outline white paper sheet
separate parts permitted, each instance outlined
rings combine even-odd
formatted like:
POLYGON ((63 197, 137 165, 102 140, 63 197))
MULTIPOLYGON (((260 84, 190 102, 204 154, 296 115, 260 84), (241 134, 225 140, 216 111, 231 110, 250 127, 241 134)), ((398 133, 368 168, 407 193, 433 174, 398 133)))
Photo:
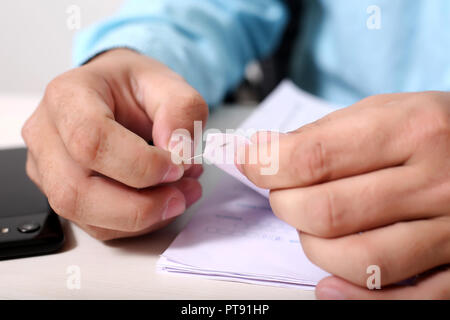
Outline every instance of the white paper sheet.
MULTIPOLYGON (((221 181, 220 186, 204 204, 167 250, 162 255, 157 265, 160 271, 202 276, 210 278, 259 284, 312 289, 327 273, 311 263, 303 253, 296 230, 273 215, 267 197, 267 190, 260 189, 251 184, 233 165, 219 165, 220 168, 230 174, 221 181)), ((250 134, 257 130, 269 130, 287 132, 318 119, 335 109, 324 102, 298 89, 290 81, 284 81, 240 127, 250 134)), ((210 160, 214 158, 207 144, 204 157, 210 160)))
POLYGON ((157 265, 164 271, 198 274, 217 278, 254 283, 267 284, 282 286, 295 286, 314 285, 327 274, 309 262, 303 253, 296 230, 273 215, 268 200, 233 178, 226 176, 219 190, 206 201, 187 226, 164 253, 157 265))
POLYGON ((245 122, 236 130, 236 134, 232 135, 224 133, 208 135, 207 141, 203 157, 210 162, 259 193, 266 197, 270 196, 268 190, 259 188, 252 183, 238 171, 233 162, 235 149, 245 143, 250 143, 249 137, 255 132, 261 130, 273 131, 283 133, 289 132, 321 118, 327 114, 337 109, 337 108, 297 88, 291 81, 284 80, 245 122), (222 142, 230 142, 230 139, 236 139, 239 145, 231 143, 226 145, 221 152, 228 159, 224 159, 214 154, 214 150, 217 145, 213 140, 218 140, 222 142))

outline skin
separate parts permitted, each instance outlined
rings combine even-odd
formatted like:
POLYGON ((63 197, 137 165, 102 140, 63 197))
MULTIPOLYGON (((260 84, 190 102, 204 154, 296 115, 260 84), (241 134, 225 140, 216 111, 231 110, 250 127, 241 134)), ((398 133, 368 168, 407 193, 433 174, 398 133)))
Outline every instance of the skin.
POLYGON ((171 161, 170 140, 173 131, 182 127, 193 133, 194 120, 206 122, 209 110, 202 97, 179 76, 161 63, 130 50, 118 49, 104 53, 83 66, 59 76, 49 84, 37 109, 23 127, 22 135, 28 147, 27 173, 46 195, 52 208, 61 216, 74 222, 94 237, 101 240, 135 236, 147 233, 166 225, 193 203, 200 198, 202 191, 197 179, 203 170, 200 166, 178 165, 171 161), (154 146, 148 145, 149 140, 153 142, 154 146))
MULTIPOLYGON (((450 93, 425 92, 375 96, 333 113, 323 119, 280 137, 279 172, 271 176, 260 175, 260 164, 242 164, 239 169, 256 185, 269 189, 271 206, 278 217, 298 229, 303 249, 311 261, 334 275, 318 283, 316 294, 321 299, 367 299, 450 298, 450 270, 444 266, 450 263, 450 93), (368 265, 380 265, 382 290, 369 291, 366 287, 368 265), (415 286, 395 286, 397 282, 418 275, 415 286)), ((200 95, 179 76, 157 61, 124 48, 104 53, 83 66, 61 75, 50 83, 40 104, 23 128, 22 134, 29 150, 26 172, 47 196, 52 207, 59 215, 76 223, 94 237, 103 240, 141 235, 165 226, 201 196, 201 187, 197 180, 202 171, 201 166, 175 165, 170 158, 170 135, 175 129, 184 128, 192 133, 194 120, 206 122, 209 110, 200 95)), ((267 148, 271 141, 262 141, 257 134, 248 148, 267 148)))
MULTIPOLYGON (((316 297, 324 299, 450 299, 450 270, 447 266, 450 262, 450 93, 440 92, 413 93, 381 95, 368 98, 288 134, 279 136, 279 170, 275 175, 265 176, 260 174, 261 164, 243 164, 238 167, 257 186, 270 189, 270 205, 277 216, 297 229, 305 253, 312 262, 334 275, 321 281, 316 288, 316 297), (368 290, 365 283, 370 275, 365 272, 369 265, 379 265, 381 272, 381 290, 368 290), (394 284, 417 275, 415 285, 399 286, 394 284)), ((246 148, 270 149, 270 141, 257 134, 252 139, 254 143, 246 148)), ((247 155, 256 150, 246 149, 247 155)))

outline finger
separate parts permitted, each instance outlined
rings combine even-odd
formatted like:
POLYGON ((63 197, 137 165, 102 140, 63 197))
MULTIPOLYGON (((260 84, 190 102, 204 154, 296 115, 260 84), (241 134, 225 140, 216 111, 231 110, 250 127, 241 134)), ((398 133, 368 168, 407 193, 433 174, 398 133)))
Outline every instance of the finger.
POLYGON ((366 288, 355 285, 349 282, 334 276, 326 278, 319 282, 316 288, 316 297, 319 299, 336 300, 351 299, 362 299, 366 300, 370 299, 385 300, 409 299, 413 300, 426 299, 438 300, 443 299, 450 299, 450 271, 448 268, 445 270, 439 270, 427 275, 424 277, 419 277, 417 284, 410 286, 391 286, 377 290, 370 290, 366 288))
POLYGON ((408 93, 395 93, 391 94, 381 94, 367 97, 350 106, 336 110, 315 121, 305 125, 291 132, 298 133, 303 132, 303 131, 318 127, 322 127, 329 122, 334 122, 340 119, 344 119, 357 113, 367 112, 365 111, 369 109, 373 110, 390 109, 395 104, 399 105, 406 99, 411 95, 408 93))
POLYGON ((203 174, 204 170, 202 165, 200 165, 194 164, 196 165, 192 165, 192 167, 188 170, 185 171, 185 173, 184 177, 197 178, 198 178, 203 174))
MULTIPOLYGON (((155 66, 142 68, 141 70, 136 70, 135 90, 138 101, 153 121, 153 138, 155 145, 168 150, 173 150, 173 146, 170 141, 175 131, 180 129, 184 131, 191 137, 191 141, 197 143, 202 141, 195 141, 194 137, 195 121, 199 129, 203 128, 208 118, 208 108, 206 103, 200 94, 190 86, 179 76, 166 67, 155 61, 159 72, 155 72, 155 66)), ((186 159, 193 155, 193 153, 189 155, 183 155, 186 159)), ((197 140, 202 138, 200 135, 197 140)), ((172 141, 173 144, 178 141, 172 141)), ((193 145, 191 151, 193 152, 193 145)))
POLYGON ((300 239, 305 253, 312 262, 328 272, 361 286, 365 286, 368 275, 366 274, 368 266, 379 266, 381 274, 381 285, 383 286, 401 281, 437 266, 449 263, 450 251, 448 240, 448 234, 450 234, 450 223, 447 217, 400 223, 362 233, 334 239, 319 238, 305 233, 300 233, 300 239))
MULTIPOLYGON (((78 208, 79 213, 77 213, 85 219, 72 219, 85 227, 96 238, 102 236, 100 240, 107 240, 115 238, 131 237, 149 233, 162 227, 184 212, 184 210, 198 200, 201 196, 201 187, 197 180, 188 178, 184 178, 170 186, 160 187, 150 190, 142 190, 131 196, 123 192, 114 194, 119 200, 127 198, 136 204, 123 205, 116 210, 112 210, 112 205, 116 207, 120 204, 109 201, 111 207, 102 205, 95 207, 95 199, 91 199, 88 195, 84 200, 85 205, 78 208), (123 217, 118 217, 116 222, 113 214, 123 213, 123 217), (132 219, 128 224, 120 221, 132 219), (108 209, 112 213, 108 215, 108 209)), ((107 191, 115 192, 109 189, 103 183, 100 190, 96 190, 95 187, 91 187, 92 191, 100 199, 108 197, 107 191), (103 198, 101 192, 105 192, 103 198)))
POLYGON ((167 221, 162 221, 143 230, 136 232, 127 232, 116 230, 107 229, 84 224, 82 223, 75 223, 92 237, 98 240, 103 241, 107 241, 115 239, 127 238, 136 237, 147 234, 151 233, 164 227, 168 225, 172 220, 165 220, 167 221))
MULTIPOLYGON (((166 66, 156 60, 147 57, 143 59, 139 54, 127 50, 126 54, 120 56, 104 54, 101 59, 85 66, 94 70, 101 68, 102 72, 107 74, 106 79, 115 79, 108 84, 116 101, 122 101, 119 105, 137 105, 155 125, 153 129, 153 140, 156 146, 170 150, 169 146, 172 133, 178 129, 186 130, 193 138, 194 128, 194 121, 201 121, 200 128, 206 122, 208 115, 208 109, 206 103, 196 90, 189 86, 185 80, 166 66), (124 72, 117 72, 116 65, 119 58, 124 57, 122 63, 127 66, 124 72), (108 70, 115 70, 114 74, 108 73, 108 70)), ((130 123, 121 119, 126 119, 129 114, 127 109, 123 113, 121 109, 114 111, 120 123, 130 123)), ((132 119, 131 124, 135 123, 136 116, 132 119)), ((182 157, 187 159, 188 155, 182 157)), ((120 51, 124 49, 113 50, 120 51)))
MULTIPOLYGON (((81 228, 85 230, 88 234, 97 239, 102 241, 106 241, 114 239, 124 238, 135 237, 150 233, 154 231, 158 230, 164 227, 174 220, 174 218, 165 220, 156 223, 145 229, 135 232, 128 232, 116 230, 107 229, 86 224, 82 223, 77 223, 81 228)), ((178 189, 184 194, 186 201, 186 207, 189 207, 199 199, 200 199, 202 192, 200 185, 196 179, 188 178, 184 178, 174 183, 171 185, 178 189)))
POLYGON ((65 150, 62 142, 51 124, 47 123, 44 116, 36 122, 36 130, 39 134, 39 139, 32 137, 27 137, 28 144, 36 160, 42 188, 47 196, 52 207, 58 214, 70 220, 98 227, 115 230, 133 232, 144 230, 161 221, 170 219, 184 212, 186 205, 185 197, 181 191, 174 186, 167 185, 155 188, 139 190, 128 187, 106 177, 90 176, 88 171, 79 167, 77 163, 72 160, 65 150))
POLYGON ((186 208, 190 207, 193 204, 201 198, 202 194, 202 189, 201 185, 197 179, 195 178, 189 177, 185 177, 180 180, 169 185, 176 188, 182 192, 185 198, 186 204, 186 208))
POLYGON ((336 237, 367 230, 401 221, 434 217, 440 215, 445 201, 445 196, 440 199, 433 194, 434 188, 429 185, 429 177, 426 171, 420 170, 414 166, 403 166, 378 171, 304 188, 299 188, 272 190, 270 194, 270 204, 275 214, 280 218, 297 229, 310 234, 322 237, 336 237))
MULTIPOLYGON (((130 64, 129 61, 124 61, 118 60, 118 55, 109 55, 110 52, 102 54, 102 59, 97 59, 79 68, 71 70, 60 76, 50 83, 46 91, 45 100, 50 102, 50 107, 54 106, 54 112, 60 111, 61 105, 51 103, 54 101, 64 101, 64 97, 75 91, 80 87, 95 91, 95 94, 100 95, 102 99, 114 114, 114 119, 123 126, 135 133, 147 141, 152 141, 152 122, 146 113, 138 104, 133 92, 132 79, 127 68, 130 64), (122 68, 117 68, 117 64, 121 64, 122 68)), ((77 99, 74 93, 72 98, 77 99)))
POLYGON ((263 139, 257 143, 247 146, 246 154, 265 154, 269 150, 278 150, 271 161, 277 163, 279 169, 275 174, 265 175, 261 173, 266 164, 258 160, 254 163, 247 161, 241 166, 243 173, 254 183, 259 187, 272 189, 305 186, 368 172, 387 167, 397 166, 406 162, 411 155, 413 146, 410 140, 414 136, 407 133, 406 127, 397 125, 405 122, 403 108, 393 108, 388 113, 382 108, 363 108, 356 104, 352 111, 318 123, 308 129, 284 135, 280 135, 278 139, 270 141, 263 139))
POLYGON ((155 224, 165 220, 171 219, 182 214, 186 208, 186 201, 184 196, 177 188, 170 186, 162 186, 149 189, 136 190, 122 185, 114 181, 99 177, 90 177, 87 182, 79 184, 79 187, 70 195, 69 200, 62 199, 65 195, 61 196, 57 193, 55 199, 57 200, 52 205, 69 215, 70 220, 87 222, 93 226, 122 231, 135 232, 146 229, 155 224))
POLYGON ((132 187, 139 188, 144 188, 166 182, 177 181, 184 173, 183 167, 172 162, 170 154, 162 149, 151 146, 142 138, 127 129, 115 121, 113 113, 102 95, 84 85, 73 84, 71 90, 59 84, 55 89, 51 87, 50 92, 58 89, 65 93, 47 93, 46 101, 52 118, 65 146, 71 157, 83 166, 132 187), (76 91, 76 96, 72 93, 76 91))

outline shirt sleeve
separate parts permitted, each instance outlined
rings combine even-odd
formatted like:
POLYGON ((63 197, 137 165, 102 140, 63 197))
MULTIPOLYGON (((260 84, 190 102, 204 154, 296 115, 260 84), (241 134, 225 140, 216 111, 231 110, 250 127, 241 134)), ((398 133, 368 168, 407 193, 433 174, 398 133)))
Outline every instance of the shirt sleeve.
POLYGON ((160 61, 185 78, 204 98, 210 106, 219 104, 227 92, 239 84, 242 79, 246 65, 252 61, 269 55, 278 45, 288 18, 288 13, 282 0, 128 0, 115 16, 81 31, 75 38, 74 55, 74 65, 81 65, 102 52, 116 48, 129 48, 160 61))

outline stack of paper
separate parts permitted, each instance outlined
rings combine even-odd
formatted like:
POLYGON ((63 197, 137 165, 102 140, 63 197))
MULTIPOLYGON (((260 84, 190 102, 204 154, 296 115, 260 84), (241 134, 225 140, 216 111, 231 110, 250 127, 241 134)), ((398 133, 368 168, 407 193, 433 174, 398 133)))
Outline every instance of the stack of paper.
MULTIPOLYGON (((203 276, 218 279, 271 285, 313 288, 327 273, 311 263, 303 253, 296 230, 273 215, 267 197, 267 191, 255 187, 232 165, 218 166, 229 173, 220 184, 218 189, 204 204, 167 250, 163 253, 158 263, 159 271, 172 272, 203 276)), ((291 131, 322 117, 335 109, 322 101, 296 88, 291 82, 285 81, 267 98, 255 112, 241 127, 244 131, 259 130, 274 130, 282 132, 291 131)), ((206 159, 209 153, 205 152, 206 159)))

